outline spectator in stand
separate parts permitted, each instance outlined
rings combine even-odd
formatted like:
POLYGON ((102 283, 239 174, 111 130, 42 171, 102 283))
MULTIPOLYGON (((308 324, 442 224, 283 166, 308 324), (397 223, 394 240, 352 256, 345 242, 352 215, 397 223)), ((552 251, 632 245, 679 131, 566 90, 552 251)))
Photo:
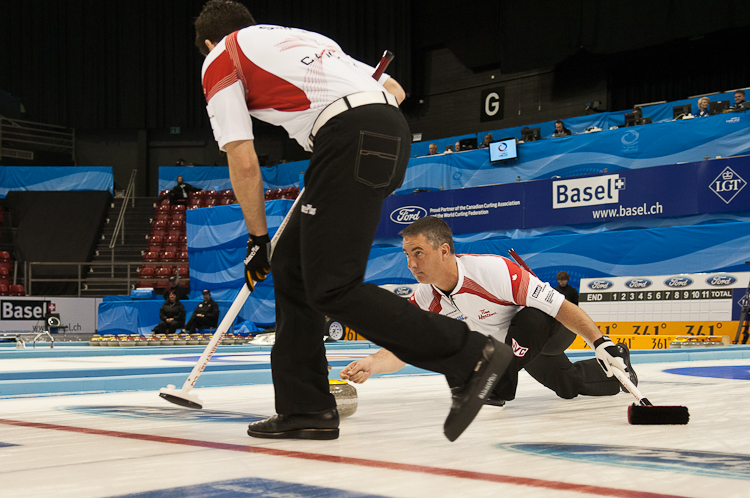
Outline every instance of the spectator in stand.
POLYGON ((482 142, 479 146, 479 148, 488 148, 490 144, 493 140, 493 136, 492 133, 488 133, 484 138, 482 142))
POLYGON ((179 175, 176 180, 177 184, 169 192, 168 196, 171 204, 186 204, 187 202, 189 193, 201 191, 203 190, 184 182, 182 175, 179 175))
POLYGON ((565 127, 563 121, 559 120, 558 119, 555 123, 555 132, 553 133, 553 137, 559 137, 568 136, 572 135, 571 131, 565 127))
POLYGON ((185 160, 181 158, 180 158, 176 161, 175 166, 185 166, 186 164, 185 160))
POLYGON ((733 111, 742 111, 750 108, 749 103, 745 101, 745 90, 738 90, 734 92, 735 104, 731 109, 733 111))
POLYGON ((579 300, 579 294, 575 289, 568 285, 569 277, 568 272, 562 271, 557 274, 556 278, 559 285, 554 289, 563 295, 565 299, 574 304, 578 306, 579 300))
POLYGON ((710 115, 709 106, 709 97, 703 97, 699 99, 697 104, 698 108, 698 112, 696 116, 699 118, 703 117, 707 117, 710 115))
POLYGON ((186 313, 184 307, 177 298, 177 294, 172 290, 168 295, 167 300, 162 306, 160 310, 160 323, 151 332, 155 334, 163 333, 174 334, 184 326, 186 313))
POLYGON ((437 144, 435 143, 430 143, 429 146, 429 155, 436 155, 438 154, 437 149, 437 144))
POLYGON ((176 293, 177 300, 182 300, 186 298, 188 294, 187 289, 183 285, 179 283, 180 279, 179 276, 176 275, 169 278, 169 282, 164 292, 164 299, 167 300, 170 293, 172 292, 176 293))
POLYGON ((191 333, 195 333, 196 329, 201 328, 216 328, 218 324, 219 312, 218 304, 211 298, 210 291, 207 289, 202 290, 203 300, 196 308, 191 318, 184 327, 191 333))
POLYGON ((454 151, 456 152, 460 152, 461 150, 460 145, 460 141, 457 141, 454 146, 454 151))

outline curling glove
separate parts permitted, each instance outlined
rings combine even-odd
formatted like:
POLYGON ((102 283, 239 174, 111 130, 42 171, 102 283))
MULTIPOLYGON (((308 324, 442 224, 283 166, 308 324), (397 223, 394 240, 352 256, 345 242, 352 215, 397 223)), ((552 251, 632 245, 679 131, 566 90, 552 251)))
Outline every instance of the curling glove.
POLYGON ((271 250, 271 242, 268 233, 264 235, 256 236, 251 235, 248 242, 246 257, 244 261, 245 267, 245 277, 246 283, 250 292, 254 291, 255 282, 260 282, 265 280, 271 269, 269 257, 271 250))

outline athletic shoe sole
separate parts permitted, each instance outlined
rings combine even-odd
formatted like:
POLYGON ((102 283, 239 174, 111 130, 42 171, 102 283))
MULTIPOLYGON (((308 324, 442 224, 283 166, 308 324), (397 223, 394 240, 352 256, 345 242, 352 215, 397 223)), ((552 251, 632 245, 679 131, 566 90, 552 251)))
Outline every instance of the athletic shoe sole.
POLYGON ((335 429, 299 429, 291 431, 277 432, 259 432, 248 429, 247 434, 252 437, 258 438, 279 439, 293 439, 316 440, 333 440, 339 438, 339 428, 335 429))

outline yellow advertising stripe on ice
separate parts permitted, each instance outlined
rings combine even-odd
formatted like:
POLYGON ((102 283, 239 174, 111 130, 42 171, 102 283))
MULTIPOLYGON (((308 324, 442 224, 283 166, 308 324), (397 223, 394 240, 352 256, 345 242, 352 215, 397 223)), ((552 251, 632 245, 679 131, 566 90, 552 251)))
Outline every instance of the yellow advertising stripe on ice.
MULTIPOLYGON (((708 336, 663 335, 609 335, 613 342, 618 343, 624 343, 628 348, 633 350, 642 349, 669 349, 671 343, 675 341, 678 337, 681 338, 690 337, 703 338, 708 336)), ((569 349, 588 349, 588 346, 581 337, 577 337, 569 349)), ((723 345, 730 345, 730 336, 713 336, 722 338, 723 345)))
POLYGON ((692 321, 688 322, 682 321, 676 321, 672 322, 597 322, 597 325, 602 333, 609 335, 692 335, 700 336, 721 335, 729 335, 734 336, 737 330, 738 325, 738 321, 692 321))

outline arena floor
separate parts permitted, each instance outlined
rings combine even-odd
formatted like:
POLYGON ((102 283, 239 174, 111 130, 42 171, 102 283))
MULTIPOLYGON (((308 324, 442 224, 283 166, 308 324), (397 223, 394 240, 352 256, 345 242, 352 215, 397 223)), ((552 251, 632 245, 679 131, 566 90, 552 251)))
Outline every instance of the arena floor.
MULTIPOLYGON (((750 434, 744 421, 750 410, 750 351, 747 347, 721 348, 699 355, 678 352, 655 355, 633 352, 643 392, 656 404, 689 406, 691 419, 687 426, 630 426, 625 413, 633 398, 628 393, 610 397, 561 400, 522 372, 517 398, 504 408, 484 407, 471 427, 453 444, 441 432, 451 402, 443 378, 411 368, 406 375, 377 377, 358 387, 358 412, 342 421, 338 441, 283 441, 251 439, 245 433, 247 423, 273 414, 273 388, 268 382, 268 348, 242 349, 221 348, 195 389, 204 402, 204 410, 190 410, 167 403, 158 396, 158 385, 181 384, 203 348, 106 348, 72 347, 19 351, 0 347, 0 471, 3 497, 365 497, 586 497, 746 497, 750 483, 750 434), (253 382, 244 386, 225 385, 240 382, 253 382)), ((334 373, 351 360, 374 351, 361 343, 358 348, 329 346, 334 373)))

